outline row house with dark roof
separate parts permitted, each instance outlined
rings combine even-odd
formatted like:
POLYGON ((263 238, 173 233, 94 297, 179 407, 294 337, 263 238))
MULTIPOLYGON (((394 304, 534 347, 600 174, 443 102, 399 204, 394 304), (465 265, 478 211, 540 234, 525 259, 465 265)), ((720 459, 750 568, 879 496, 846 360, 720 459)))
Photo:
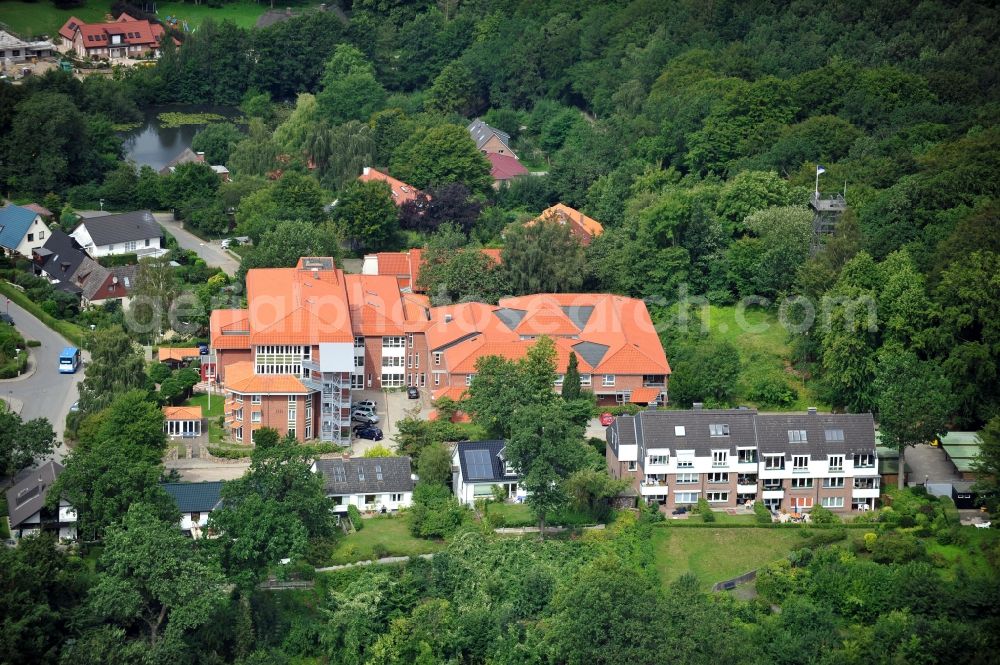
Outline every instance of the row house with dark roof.
POLYGON ((658 504, 665 510, 694 504, 703 497, 716 509, 734 508, 759 500, 773 510, 806 511, 817 505, 837 511, 873 509, 881 488, 872 414, 820 414, 813 408, 805 414, 761 414, 752 409, 709 410, 697 408, 684 411, 645 411, 633 416, 621 416, 606 430, 608 470, 615 478, 630 478, 637 493, 648 502, 658 504))
POLYGON ((346 514, 351 504, 363 512, 385 513, 398 511, 411 505, 415 480, 412 472, 411 458, 404 456, 392 457, 317 459, 311 469, 322 476, 325 495, 333 501, 335 513, 346 514))

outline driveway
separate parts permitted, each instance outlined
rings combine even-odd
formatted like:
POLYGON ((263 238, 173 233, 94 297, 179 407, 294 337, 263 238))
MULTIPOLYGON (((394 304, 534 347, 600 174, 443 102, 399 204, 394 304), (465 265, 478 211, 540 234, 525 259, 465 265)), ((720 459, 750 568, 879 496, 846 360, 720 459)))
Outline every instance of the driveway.
MULTIPOLYGON (((23 378, 0 381, 0 391, 5 397, 21 402, 20 416, 25 420, 43 417, 51 421, 58 443, 54 458, 61 463, 68 451, 62 442, 66 415, 70 407, 78 398, 78 385, 85 375, 82 369, 74 374, 59 374, 58 369, 58 359, 62 349, 72 344, 13 302, 7 303, 5 296, 0 296, 0 303, 14 320, 15 326, 26 340, 39 340, 42 346, 30 349, 29 370, 23 378)), ((89 354, 84 352, 84 365, 89 359, 89 354)))
POLYGON ((922 444, 907 449, 905 455, 906 463, 910 470, 907 484, 940 483, 948 483, 962 480, 960 475, 952 464, 946 459, 943 448, 922 444))
POLYGON ((204 260, 208 266, 221 268, 227 275, 234 276, 239 266, 240 261, 221 247, 220 241, 211 241, 205 240, 183 229, 180 223, 174 220, 171 213, 154 213, 154 217, 164 230, 174 237, 181 248, 194 251, 198 256, 204 260))
POLYGON ((352 391, 353 404, 365 400, 372 400, 376 402, 379 421, 377 425, 383 432, 384 437, 382 441, 376 442, 365 439, 353 438, 351 454, 360 455, 370 448, 379 444, 394 450, 397 446, 396 437, 398 430, 398 421, 408 417, 416 417, 425 420, 432 409, 429 403, 429 391, 421 389, 421 400, 409 400, 405 391, 387 392, 372 390, 352 391))
MULTIPOLYGON (((174 237, 181 248, 193 251, 211 267, 219 267, 230 276, 234 276, 239 266, 240 261, 221 247, 220 241, 211 241, 205 240, 182 228, 180 223, 174 220, 171 212, 154 212, 153 215, 156 220, 165 231, 174 237)), ((81 210, 75 213, 85 218, 113 214, 106 211, 81 210)))

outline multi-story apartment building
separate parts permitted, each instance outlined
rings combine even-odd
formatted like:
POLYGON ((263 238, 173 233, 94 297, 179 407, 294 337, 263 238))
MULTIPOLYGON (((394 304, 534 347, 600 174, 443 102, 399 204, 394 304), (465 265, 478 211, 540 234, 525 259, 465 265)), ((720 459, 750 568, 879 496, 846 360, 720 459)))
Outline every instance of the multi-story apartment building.
POLYGON ((235 440, 251 441, 253 431, 265 426, 295 433, 298 438, 342 442, 349 437, 352 391, 392 389, 406 386, 427 387, 435 396, 459 399, 473 380, 476 360, 490 354, 520 359, 541 335, 553 338, 558 353, 554 389, 560 389, 571 351, 577 354, 582 383, 604 403, 665 403, 670 367, 643 301, 605 294, 544 294, 503 299, 498 306, 473 302, 432 308, 426 296, 407 292, 393 275, 347 275, 330 258, 301 258, 296 268, 250 269, 246 279, 248 308, 213 311, 210 324, 212 354, 206 363, 227 393, 226 424, 235 440))
POLYGON ((610 473, 617 478, 630 478, 642 499, 660 504, 664 510, 695 503, 703 496, 713 508, 731 508, 761 499, 769 508, 802 511, 819 504, 832 510, 871 510, 881 490, 872 414, 818 414, 814 408, 805 414, 761 414, 751 409, 708 410, 695 407, 688 411, 644 411, 635 416, 621 416, 607 430, 607 462, 610 473))

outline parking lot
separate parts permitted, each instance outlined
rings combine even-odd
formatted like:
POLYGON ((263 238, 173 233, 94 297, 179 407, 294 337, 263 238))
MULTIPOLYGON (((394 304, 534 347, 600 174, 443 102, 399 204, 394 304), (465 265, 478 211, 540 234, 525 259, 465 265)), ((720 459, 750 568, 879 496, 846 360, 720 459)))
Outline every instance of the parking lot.
POLYGON ((351 451, 353 455, 361 455, 370 448, 380 444, 390 449, 396 449, 397 422, 405 418, 412 417, 426 419, 432 409, 429 392, 425 389, 421 391, 419 400, 409 400, 404 389, 395 391, 385 392, 373 390, 352 391, 353 404, 370 399, 376 403, 376 411, 379 421, 375 426, 382 430, 384 438, 379 442, 353 437, 351 451))

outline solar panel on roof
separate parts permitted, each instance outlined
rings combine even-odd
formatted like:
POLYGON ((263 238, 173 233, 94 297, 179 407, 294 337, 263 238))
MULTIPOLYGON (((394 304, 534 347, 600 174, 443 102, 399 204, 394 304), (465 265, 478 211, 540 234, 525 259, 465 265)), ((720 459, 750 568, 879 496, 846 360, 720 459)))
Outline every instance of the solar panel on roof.
POLYGON ((490 452, 487 450, 470 450, 465 453, 466 464, 470 480, 485 479, 491 479, 493 476, 490 452))

